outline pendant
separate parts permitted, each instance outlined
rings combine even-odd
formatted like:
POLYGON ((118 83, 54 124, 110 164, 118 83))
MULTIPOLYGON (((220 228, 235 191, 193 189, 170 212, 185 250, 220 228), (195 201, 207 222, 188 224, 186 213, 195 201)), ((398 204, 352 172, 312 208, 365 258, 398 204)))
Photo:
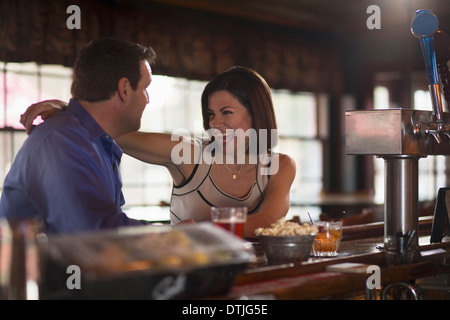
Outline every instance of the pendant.
POLYGON ((237 176, 236 177, 236 173, 233 173, 233 180, 236 180, 237 176))

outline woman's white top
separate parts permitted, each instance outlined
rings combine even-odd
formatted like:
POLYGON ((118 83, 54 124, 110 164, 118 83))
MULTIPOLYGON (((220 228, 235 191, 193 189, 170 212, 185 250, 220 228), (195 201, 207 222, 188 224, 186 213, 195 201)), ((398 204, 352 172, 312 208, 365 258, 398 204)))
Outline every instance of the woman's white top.
POLYGON ((183 220, 192 219, 196 221, 206 221, 210 220, 210 211, 211 207, 240 207, 247 206, 249 215, 257 211, 264 198, 266 186, 270 177, 261 170, 259 160, 256 164, 255 180, 247 195, 241 198, 234 197, 222 191, 210 175, 214 161, 202 162, 195 165, 193 172, 186 182, 178 186, 174 185, 172 190, 170 211, 171 223, 176 223, 183 220))

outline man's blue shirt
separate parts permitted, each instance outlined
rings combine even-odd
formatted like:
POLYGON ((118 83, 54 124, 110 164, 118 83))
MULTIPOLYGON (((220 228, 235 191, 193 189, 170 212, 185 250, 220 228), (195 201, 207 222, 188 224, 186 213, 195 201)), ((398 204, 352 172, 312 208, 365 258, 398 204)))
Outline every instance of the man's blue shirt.
POLYGON ((35 128, 20 149, 5 180, 0 205, 0 217, 19 219, 36 217, 44 219, 48 233, 56 232, 60 233, 102 229, 130 225, 141 225, 145 222, 128 218, 120 208, 125 202, 121 189, 122 184, 118 167, 123 153, 114 141, 76 100, 72 99, 66 111, 60 112, 35 128))

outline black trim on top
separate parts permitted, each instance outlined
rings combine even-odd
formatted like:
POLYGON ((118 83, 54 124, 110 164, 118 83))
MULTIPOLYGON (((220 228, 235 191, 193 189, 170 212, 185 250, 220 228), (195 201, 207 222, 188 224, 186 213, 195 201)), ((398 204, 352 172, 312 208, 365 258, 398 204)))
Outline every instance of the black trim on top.
POLYGON ((248 214, 252 214, 253 213, 258 209, 261 204, 263 200, 262 198, 254 209, 248 212, 248 214))
POLYGON ((171 215, 175 216, 179 221, 183 221, 171 210, 169 210, 171 215))
POLYGON ((254 187, 257 182, 254 182, 251 187, 248 193, 244 198, 240 198, 229 195, 222 191, 215 183, 213 179, 209 175, 209 179, 218 192, 223 195, 234 200, 240 201, 244 201, 248 199, 252 194, 252 191, 254 187))
POLYGON ((193 178, 199 166, 199 164, 197 163, 194 168, 191 174, 188 178, 188 179, 183 182, 179 185, 177 187, 174 183, 173 187, 176 188, 181 188, 190 182, 193 178))
POLYGON ((211 207, 215 207, 215 205, 209 202, 202 194, 198 189, 197 192, 204 202, 211 207))

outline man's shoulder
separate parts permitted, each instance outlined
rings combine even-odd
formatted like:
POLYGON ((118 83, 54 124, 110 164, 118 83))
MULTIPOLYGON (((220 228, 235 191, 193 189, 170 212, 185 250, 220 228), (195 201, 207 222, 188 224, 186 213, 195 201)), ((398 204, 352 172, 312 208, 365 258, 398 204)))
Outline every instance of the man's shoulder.
POLYGON ((56 115, 48 119, 42 123, 37 126, 32 132, 29 137, 30 140, 34 140, 38 141, 44 139, 58 138, 60 136, 73 135, 73 132, 76 132, 81 135, 85 134, 82 126, 78 119, 70 114, 65 112, 61 112, 56 115))
POLYGON ((73 127, 79 127, 80 123, 76 117, 71 114, 67 112, 62 111, 44 121, 35 128, 30 135, 31 136, 36 133, 43 134, 50 131, 56 130, 60 130, 64 131, 65 129, 69 129, 73 127))
POLYGON ((24 143, 22 149, 35 153, 36 152, 48 152, 48 149, 54 149, 57 145, 60 149, 65 145, 72 147, 78 144, 86 143, 90 143, 90 139, 84 128, 76 118, 64 112, 60 112, 60 113, 40 124, 35 128, 33 130, 24 143))

